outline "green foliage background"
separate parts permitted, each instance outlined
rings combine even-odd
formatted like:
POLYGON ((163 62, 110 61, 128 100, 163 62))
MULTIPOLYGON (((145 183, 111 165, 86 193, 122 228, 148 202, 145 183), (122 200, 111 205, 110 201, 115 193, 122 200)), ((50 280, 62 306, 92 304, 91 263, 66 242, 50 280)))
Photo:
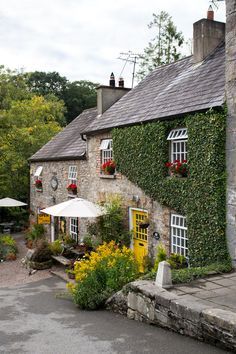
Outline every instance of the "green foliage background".
POLYGON ((164 205, 187 217, 189 247, 189 257, 191 266, 201 266, 217 262, 228 260, 228 254, 225 235, 225 194, 226 184, 225 161, 225 128, 226 116, 225 112, 208 111, 210 112, 192 115, 181 119, 176 119, 169 121, 160 121, 123 128, 113 129, 113 148, 118 170, 131 181, 139 186, 148 195, 164 205), (169 145, 167 137, 170 130, 179 127, 188 127, 188 160, 190 168, 189 176, 185 178, 167 178, 165 163, 169 160, 169 145))

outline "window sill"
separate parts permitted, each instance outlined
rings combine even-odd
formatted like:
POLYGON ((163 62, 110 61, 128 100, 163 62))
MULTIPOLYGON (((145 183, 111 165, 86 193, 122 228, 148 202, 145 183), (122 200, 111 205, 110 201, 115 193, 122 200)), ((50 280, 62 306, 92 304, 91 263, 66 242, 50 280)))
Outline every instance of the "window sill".
POLYGON ((103 179, 115 179, 116 177, 115 173, 114 175, 112 175, 100 174, 99 177, 103 179))
POLYGON ((42 188, 41 188, 36 188, 36 192, 41 192, 42 194, 43 190, 42 188))

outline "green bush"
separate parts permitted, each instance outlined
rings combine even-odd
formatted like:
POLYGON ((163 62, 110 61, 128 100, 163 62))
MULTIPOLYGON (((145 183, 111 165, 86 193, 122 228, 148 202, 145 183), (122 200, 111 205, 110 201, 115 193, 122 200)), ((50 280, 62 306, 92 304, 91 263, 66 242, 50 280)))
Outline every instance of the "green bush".
POLYGON ((122 208, 122 202, 120 196, 113 196, 106 202, 104 206, 106 213, 98 218, 97 218, 96 222, 93 223, 88 226, 88 232, 91 236, 95 236, 100 243, 105 242, 115 241, 117 243, 128 246, 130 245, 131 235, 126 224, 123 221, 127 219, 124 214, 124 210, 122 208))
POLYGON ((0 235, 0 259, 2 259, 4 260, 8 258, 8 255, 12 255, 10 254, 16 255, 17 251, 17 247, 15 239, 12 236, 8 235, 0 235))
POLYGON ((97 248, 96 252, 91 252, 88 258, 74 264, 74 270, 76 282, 75 286, 71 284, 69 285, 69 289, 71 289, 74 299, 74 301, 80 308, 93 310, 103 306, 106 299, 129 282, 137 278, 138 274, 138 266, 134 258, 131 250, 124 246, 120 249, 113 240, 109 244, 105 243, 97 248))
POLYGON ((49 244, 49 248, 53 255, 56 255, 54 256, 61 254, 63 250, 63 247, 60 240, 55 240, 55 241, 49 244))
POLYGON ((158 245, 155 259, 155 261, 153 269, 153 272, 156 273, 158 269, 159 263, 163 261, 167 260, 167 253, 163 245, 162 244, 158 245))
POLYGON ((30 259, 34 262, 46 262, 50 260, 51 260, 52 252, 49 247, 49 245, 47 241, 42 239, 37 241, 35 250, 32 256, 32 259, 30 259))
POLYGON ((46 230, 45 229, 44 225, 40 224, 34 224, 32 228, 26 235, 26 239, 34 242, 35 241, 36 241, 43 238, 45 235, 46 230))
POLYGON ((174 284, 181 283, 187 283, 199 278, 203 278, 213 274, 216 274, 230 272, 233 268, 231 262, 232 261, 229 261, 225 263, 215 263, 208 266, 202 267, 196 267, 176 270, 176 269, 172 270, 172 281, 174 284))

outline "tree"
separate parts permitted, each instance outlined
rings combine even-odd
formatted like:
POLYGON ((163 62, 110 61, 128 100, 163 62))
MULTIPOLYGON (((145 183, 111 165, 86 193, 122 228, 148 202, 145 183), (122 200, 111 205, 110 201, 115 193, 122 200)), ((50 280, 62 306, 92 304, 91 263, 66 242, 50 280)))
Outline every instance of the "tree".
POLYGON ((164 64, 168 64, 181 58, 181 54, 179 50, 184 42, 184 38, 182 32, 178 32, 177 29, 172 20, 172 18, 166 11, 161 11, 159 15, 153 14, 153 20, 148 25, 149 30, 153 28, 156 30, 156 34, 154 38, 149 42, 147 47, 144 49, 144 53, 141 57, 140 68, 137 74, 138 79, 142 79, 150 72, 157 67, 164 64))
POLYGON ((74 118, 80 114, 83 110, 97 106, 96 105, 96 100, 97 96, 96 91, 97 84, 84 80, 79 81, 75 81, 71 83, 68 83, 63 98, 67 109, 66 118, 67 123, 71 122, 74 118))
POLYGON ((28 88, 29 86, 30 91, 34 93, 35 94, 45 96, 50 95, 54 95, 60 99, 63 99, 65 90, 66 90, 68 81, 65 77, 59 76, 61 75, 57 72, 44 72, 37 71, 33 72, 30 72, 25 74, 26 76, 26 80, 28 88))
POLYGON ((84 80, 71 82, 64 77, 60 76, 59 72, 42 72, 36 71, 34 72, 26 73, 26 83, 29 89, 29 91, 35 94, 44 96, 45 97, 52 97, 52 94, 58 98, 63 100, 66 108, 65 113, 65 119, 67 124, 69 123, 76 117, 85 109, 91 108, 96 106, 96 88, 98 84, 93 83, 89 81, 84 80))
POLYGON ((0 150, 0 197, 10 196, 11 197, 26 200, 28 193, 28 158, 57 133, 61 130, 60 126, 64 121, 64 104, 62 100, 58 100, 55 96, 49 97, 36 96, 28 90, 25 80, 25 75, 13 71, 7 70, 2 67, 0 69, 0 150))

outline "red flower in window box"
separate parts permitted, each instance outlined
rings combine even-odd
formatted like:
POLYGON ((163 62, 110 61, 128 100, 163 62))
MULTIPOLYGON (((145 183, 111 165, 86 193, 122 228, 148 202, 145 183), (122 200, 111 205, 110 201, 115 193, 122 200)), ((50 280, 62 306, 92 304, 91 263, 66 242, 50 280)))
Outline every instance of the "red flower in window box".
POLYGON ((42 181, 38 179, 35 181, 35 185, 37 189, 42 189, 42 181))
POLYGON ((73 183, 72 183, 68 185, 67 188, 68 191, 73 193, 74 194, 78 193, 77 192, 77 185, 73 183))
POLYGON ((102 170, 105 174, 112 175, 115 173, 116 165, 116 163, 112 160, 108 160, 108 161, 102 164, 102 170))
POLYGON ((173 162, 166 162, 165 165, 168 169, 171 176, 172 175, 180 177, 187 177, 188 173, 188 164, 187 160, 179 161, 181 160, 176 160, 173 162))

